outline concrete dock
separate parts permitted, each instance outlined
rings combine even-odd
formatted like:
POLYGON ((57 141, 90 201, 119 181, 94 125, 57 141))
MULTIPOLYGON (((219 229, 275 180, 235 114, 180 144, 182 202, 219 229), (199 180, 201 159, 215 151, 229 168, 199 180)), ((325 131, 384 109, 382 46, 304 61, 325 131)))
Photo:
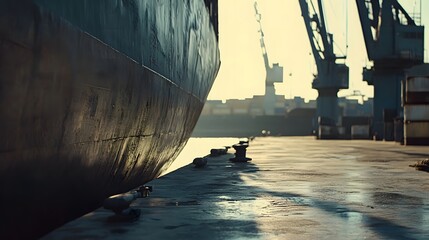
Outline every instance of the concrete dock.
POLYGON ((44 237, 44 239, 429 239, 429 173, 414 170, 410 165, 429 157, 429 147, 406 147, 390 142, 358 141, 317 141, 309 137, 267 137, 254 139, 247 150, 247 156, 254 160, 247 163, 232 163, 228 159, 232 157, 233 149, 226 155, 209 159, 206 168, 196 168, 191 164, 149 183, 155 189, 150 197, 137 200, 132 207, 141 210, 141 215, 136 221, 118 222, 108 221, 112 213, 101 208, 65 225, 44 237))

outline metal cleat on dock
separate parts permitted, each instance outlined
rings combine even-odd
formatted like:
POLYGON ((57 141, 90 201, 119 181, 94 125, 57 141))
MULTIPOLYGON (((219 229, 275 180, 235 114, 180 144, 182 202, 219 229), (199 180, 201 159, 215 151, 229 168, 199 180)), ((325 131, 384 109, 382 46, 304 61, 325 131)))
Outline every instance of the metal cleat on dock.
POLYGON ((104 200, 103 205, 104 208, 112 211, 116 214, 110 218, 110 220, 117 221, 126 221, 133 220, 139 217, 141 213, 140 209, 134 209, 130 208, 131 203, 135 200, 139 198, 143 198, 148 197, 150 193, 154 189, 150 186, 143 186, 136 190, 122 194, 114 195, 104 200))
POLYGON ((237 162, 247 162, 253 159, 249 158, 247 158, 246 155, 246 149, 249 145, 246 143, 242 143, 244 144, 237 144, 233 145, 233 148, 236 150, 235 157, 230 159, 230 161, 237 162))

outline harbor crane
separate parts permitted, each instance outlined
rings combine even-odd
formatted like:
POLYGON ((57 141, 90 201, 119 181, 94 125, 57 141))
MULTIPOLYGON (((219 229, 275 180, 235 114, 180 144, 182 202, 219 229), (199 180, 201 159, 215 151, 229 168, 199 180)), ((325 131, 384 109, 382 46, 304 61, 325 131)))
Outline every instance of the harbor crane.
POLYGON ((318 120, 316 127, 318 134, 318 138, 326 138, 335 137, 335 128, 339 122, 340 118, 337 93, 341 89, 347 89, 349 85, 349 68, 343 63, 337 63, 337 60, 345 59, 345 56, 335 56, 333 44, 334 46, 333 34, 327 32, 323 7, 322 0, 317 0, 317 9, 311 0, 299 0, 302 14, 317 68, 317 73, 312 83, 312 88, 318 90, 317 105, 317 110, 316 112, 318 120), (322 131, 327 127, 321 125, 329 125, 332 129, 327 132, 322 131), (309 8, 309 3, 311 3, 312 9, 309 8))
POLYGON ((415 20, 420 16, 411 17, 397 0, 356 0, 357 7, 367 52, 368 59, 373 62, 373 67, 369 69, 364 67, 363 74, 363 80, 369 84, 374 86, 374 101, 372 134, 378 140, 393 140, 394 124, 394 118, 403 116, 403 112, 401 104, 401 84, 405 77, 405 70, 415 65, 422 64, 424 59, 424 27, 417 25, 415 20))
POLYGON ((262 17, 258 10, 258 4, 255 0, 254 5, 256 20, 259 24, 260 40, 260 44, 264 61, 266 73, 265 85, 265 89, 264 104, 265 115, 274 115, 275 113, 276 96, 275 91, 274 83, 283 83, 283 67, 278 64, 280 63, 274 63, 272 67, 270 65, 266 48, 264 38, 264 34, 262 29, 262 25, 261 21, 262 17))

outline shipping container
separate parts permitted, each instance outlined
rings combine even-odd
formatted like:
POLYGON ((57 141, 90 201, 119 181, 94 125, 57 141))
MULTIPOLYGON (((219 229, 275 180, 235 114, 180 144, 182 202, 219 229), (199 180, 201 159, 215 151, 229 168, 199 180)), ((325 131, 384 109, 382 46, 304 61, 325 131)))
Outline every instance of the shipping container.
POLYGON ((404 104, 423 104, 425 103, 429 104, 429 77, 409 77, 406 81, 406 87, 405 91, 407 92, 405 94, 406 96, 404 104))
POLYGON ((231 109, 227 108, 221 108, 217 107, 212 109, 212 114, 215 115, 230 115, 231 113, 231 109))
POLYGON ((318 139, 338 139, 340 136, 340 131, 343 135, 345 132, 345 128, 340 127, 323 125, 319 125, 318 135, 318 139))
POLYGON ((351 126, 351 138, 354 139, 369 139, 370 137, 370 126, 368 125, 355 125, 351 126))
POLYGON ((405 121, 428 121, 429 123, 429 104, 421 105, 414 105, 408 104, 404 106, 404 117, 405 121))
POLYGON ((250 111, 250 115, 255 116, 260 116, 264 115, 264 110, 261 108, 251 108, 250 111))
POLYGON ((429 76, 427 77, 409 77, 406 81, 406 91, 409 92, 429 92, 429 76))
POLYGON ((232 110, 232 113, 238 115, 245 115, 249 113, 248 109, 240 108, 236 108, 232 110))
POLYGON ((404 127, 404 141, 405 145, 429 145, 429 121, 427 122, 405 122, 404 127))
POLYGON ((404 145, 429 145, 429 64, 423 64, 412 68, 408 72, 408 76, 405 85, 405 101, 403 101, 404 105, 404 145))

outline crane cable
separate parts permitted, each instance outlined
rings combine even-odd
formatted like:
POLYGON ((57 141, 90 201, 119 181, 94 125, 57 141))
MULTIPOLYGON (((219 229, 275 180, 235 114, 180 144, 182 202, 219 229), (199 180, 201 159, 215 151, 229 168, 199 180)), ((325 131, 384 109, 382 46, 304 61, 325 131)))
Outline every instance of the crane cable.
MULTIPOLYGON (((345 6, 345 10, 341 12, 347 13, 346 14, 345 28, 345 52, 343 51, 342 46, 341 46, 335 41, 332 42, 333 45, 335 45, 342 55, 346 57, 348 54, 348 8, 348 0, 345 1, 346 4, 342 6, 345 6)), ((331 7, 334 14, 337 19, 338 17, 337 12, 336 12, 334 7, 333 6, 332 0, 329 0, 330 7, 331 7)), ((325 19, 325 23, 324 24, 327 32, 329 32, 328 19, 325 19)), ((314 12, 316 13, 315 7, 312 1, 310 0, 310 2, 312 6, 314 12)), ((324 13, 322 13, 326 16, 325 8, 323 5, 322 8, 324 11, 324 13)), ((345 58, 345 63, 347 63, 348 58, 345 58)), ((320 11, 320 7, 318 6, 319 11, 320 11)), ((322 3, 323 4, 324 4, 323 0, 322 3)))
MULTIPOLYGON (((344 12, 346 13, 346 51, 345 56, 348 56, 348 29, 349 25, 348 12, 348 0, 346 0, 345 8, 346 6, 346 8, 344 12)), ((348 59, 346 57, 346 63, 348 59)))

